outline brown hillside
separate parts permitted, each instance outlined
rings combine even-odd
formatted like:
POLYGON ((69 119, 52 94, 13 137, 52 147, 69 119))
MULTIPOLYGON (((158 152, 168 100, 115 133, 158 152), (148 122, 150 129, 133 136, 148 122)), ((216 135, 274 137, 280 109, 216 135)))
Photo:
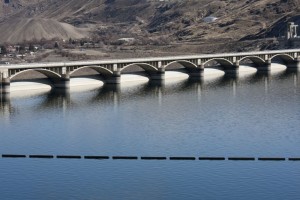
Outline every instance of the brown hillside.
POLYGON ((68 24, 64 23, 51 19, 46 19, 24 18, 14 18, 1 23, 0 24, 0 30, 6 30, 1 33, 0 42, 5 43, 3 42, 14 43, 21 42, 25 40, 31 40, 35 39, 39 40, 43 38, 49 39, 57 37, 63 39, 67 39, 71 37, 74 38, 82 38, 88 36, 88 32, 83 29, 76 28, 68 24))
POLYGON ((41 1, 39 0, 10 0, 10 3, 6 4, 5 2, 4 4, 4 0, 1 0, 0 3, 0 19, 6 15, 9 16, 19 11, 32 4, 36 4, 37 3, 41 1))
POLYGON ((19 13, 19 17, 31 17, 50 18, 65 22, 79 26, 83 24, 98 24, 113 25, 116 23, 123 23, 128 29, 138 25, 139 29, 152 33, 163 33, 178 39, 197 39, 201 38, 205 39, 214 38, 241 38, 251 34, 255 34, 271 26, 282 17, 287 16, 293 16, 299 13, 300 0, 197 0, 181 1, 159 2, 151 2, 144 0, 70 0, 66 1, 58 0, 45 0, 40 3, 29 6, 19 13), (211 24, 203 23, 203 18, 208 16, 214 16, 219 18, 218 22, 211 24))
MULTIPOLYGON (((191 0, 185 1, 171 0, 167 2, 142 0, 41 0, 37 3, 31 4, 22 3, 23 7, 8 19, 11 26, 10 28, 2 24, 0 28, 5 27, 9 30, 5 37, 1 33, 0 41, 6 41, 9 35, 14 35, 12 41, 16 41, 17 38, 29 38, 22 36, 23 32, 18 30, 14 34, 14 29, 19 30, 22 23, 15 22, 16 18, 52 19, 49 24, 38 22, 43 24, 41 29, 35 29, 30 32, 24 27, 29 33, 36 32, 33 35, 55 36, 65 38, 66 36, 76 38, 87 35, 79 29, 68 27, 68 31, 58 27, 67 27, 59 23, 67 23, 77 27, 89 27, 90 31, 99 36, 111 36, 106 38, 131 37, 154 39, 162 38, 170 43, 183 41, 188 42, 198 42, 210 44, 214 42, 224 43, 238 41, 243 38, 252 38, 260 39, 266 37, 271 37, 281 35, 285 28, 276 29, 276 27, 284 27, 281 19, 285 18, 284 22, 294 19, 300 12, 300 0, 191 0), (213 16, 219 19, 213 23, 206 23, 203 19, 209 16, 213 16), (38 30, 44 30, 48 30, 39 35, 38 30), (44 33, 50 30, 49 34, 44 33), (280 21, 281 25, 277 25, 280 21)), ((256 46, 255 41, 253 46, 256 46)))

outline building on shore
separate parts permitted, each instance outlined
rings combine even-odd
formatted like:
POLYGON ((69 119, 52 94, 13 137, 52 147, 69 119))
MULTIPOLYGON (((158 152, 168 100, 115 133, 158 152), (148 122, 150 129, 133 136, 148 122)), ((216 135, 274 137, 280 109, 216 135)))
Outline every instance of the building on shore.
POLYGON ((287 27, 286 31, 285 36, 278 39, 279 41, 280 48, 299 48, 300 46, 300 36, 298 34, 298 28, 300 27, 293 22, 289 22, 287 25, 287 27))

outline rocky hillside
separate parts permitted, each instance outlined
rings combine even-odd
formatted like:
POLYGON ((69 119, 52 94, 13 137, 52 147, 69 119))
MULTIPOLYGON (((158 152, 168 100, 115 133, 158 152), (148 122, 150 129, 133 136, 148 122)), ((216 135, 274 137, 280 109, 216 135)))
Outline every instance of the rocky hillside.
MULTIPOLYGON (((15 42, 32 39, 32 35, 27 33, 38 31, 36 27, 47 24, 48 28, 40 28, 43 30, 58 29, 57 37, 65 38, 70 37, 76 38, 90 35, 104 36, 108 39, 115 39, 119 37, 132 37, 147 38, 161 40, 165 40, 170 43, 175 42, 225 42, 223 43, 248 39, 257 39, 276 36, 283 34, 286 21, 293 19, 299 20, 300 10, 300 0, 188 0, 184 1, 176 0, 165 2, 159 1, 137 0, 41 0, 31 1, 33 3, 28 4, 29 1, 14 0, 22 5, 14 11, 12 15, 0 23, 0 29, 3 30, 9 26, 14 28, 7 29, 7 34, 0 34, 0 42, 4 42, 8 39, 7 35, 16 35, 9 40, 15 42), (33 20, 36 25, 28 27, 26 31, 19 30, 20 19, 24 20, 27 18, 40 20, 33 20), (216 22, 210 23, 205 22, 206 18, 211 16, 217 18, 216 22), (44 23, 44 20, 51 20, 51 23, 44 23), (18 30, 17 33, 13 33, 15 28, 18 30), (58 26, 58 22, 63 24, 58 26), (67 27, 65 24, 71 24, 67 27), (68 30, 64 30, 66 26, 68 30)), ((57 33, 52 31, 49 35, 44 34, 43 37, 49 39, 57 33)), ((42 35, 37 33, 34 35, 42 35)))
POLYGON ((7 17, 23 9, 32 4, 35 4, 41 1, 39 0, 1 0, 0 3, 0 19, 4 18, 2 17, 7 17))

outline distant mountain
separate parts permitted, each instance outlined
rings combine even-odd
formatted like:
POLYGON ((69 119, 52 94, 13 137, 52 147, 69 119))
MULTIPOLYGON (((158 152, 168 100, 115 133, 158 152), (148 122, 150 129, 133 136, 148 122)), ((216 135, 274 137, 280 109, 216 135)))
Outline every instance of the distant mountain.
POLYGON ((276 30, 277 24, 281 20, 288 21, 298 16, 300 12, 300 0, 189 0, 187 1, 171 0, 167 2, 160 1, 138 0, 43 0, 37 1, 14 0, 20 3, 19 7, 13 6, 15 10, 0 25, 0 30, 6 30, 6 33, 0 35, 0 42, 4 42, 8 40, 11 42, 19 42, 22 40, 28 40, 34 37, 40 38, 41 35, 47 39, 49 39, 55 36, 63 38, 74 37, 74 38, 85 37, 88 35, 109 36, 114 39, 118 37, 135 37, 155 39, 163 37, 172 42, 181 41, 237 41, 243 38, 259 38, 276 36, 281 34, 284 30, 281 28, 276 30), (211 16, 218 18, 215 22, 207 23, 204 18, 211 16), (49 32, 49 34, 42 34, 36 33, 39 31, 49 32), (22 20, 28 21, 26 27, 20 25, 25 24, 22 20), (7 37, 11 35, 15 35, 12 37, 7 37), (51 20, 49 24, 47 20, 51 20))

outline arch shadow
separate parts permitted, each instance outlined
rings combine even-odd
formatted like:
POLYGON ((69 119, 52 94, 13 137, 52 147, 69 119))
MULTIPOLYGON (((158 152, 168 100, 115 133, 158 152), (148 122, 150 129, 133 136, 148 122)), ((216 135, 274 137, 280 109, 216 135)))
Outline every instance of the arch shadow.
POLYGON ((81 70, 87 69, 91 69, 95 71, 101 75, 105 77, 109 77, 113 75, 113 72, 110 70, 106 68, 99 66, 84 66, 77 68, 70 72, 70 76, 71 76, 76 72, 80 71, 81 70))
POLYGON ((234 64, 230 61, 226 59, 222 58, 213 58, 211 59, 210 59, 203 63, 205 65, 213 61, 217 62, 220 66, 225 68, 232 67, 234 64))
POLYGON ((271 61, 277 58, 278 58, 283 61, 283 63, 288 65, 289 64, 294 63, 295 61, 293 57, 287 54, 277 54, 275 55, 270 58, 271 60, 271 61))
POLYGON ((165 66, 164 67, 165 69, 169 68, 174 64, 178 64, 184 67, 185 69, 190 70, 194 70, 198 68, 197 65, 189 61, 184 60, 180 60, 178 61, 174 61, 169 63, 165 66))
POLYGON ((239 63, 246 59, 248 59, 254 63, 252 64, 255 64, 257 66, 262 66, 266 64, 265 60, 257 56, 246 56, 237 61, 239 62, 239 63))
POLYGON ((23 70, 19 72, 18 72, 15 74, 11 76, 10 75, 10 80, 12 80, 17 76, 22 74, 23 73, 33 71, 38 72, 44 75, 51 80, 56 80, 61 78, 61 75, 55 72, 45 69, 25 69, 27 70, 23 70))
POLYGON ((145 73, 149 76, 158 72, 158 69, 155 67, 149 64, 145 63, 131 63, 133 64, 129 64, 125 66, 120 70, 122 75, 123 73, 124 75, 124 71, 127 70, 129 74, 130 73, 132 72, 132 73, 136 72, 137 69, 129 70, 129 68, 132 68, 137 67, 143 69, 145 73))

